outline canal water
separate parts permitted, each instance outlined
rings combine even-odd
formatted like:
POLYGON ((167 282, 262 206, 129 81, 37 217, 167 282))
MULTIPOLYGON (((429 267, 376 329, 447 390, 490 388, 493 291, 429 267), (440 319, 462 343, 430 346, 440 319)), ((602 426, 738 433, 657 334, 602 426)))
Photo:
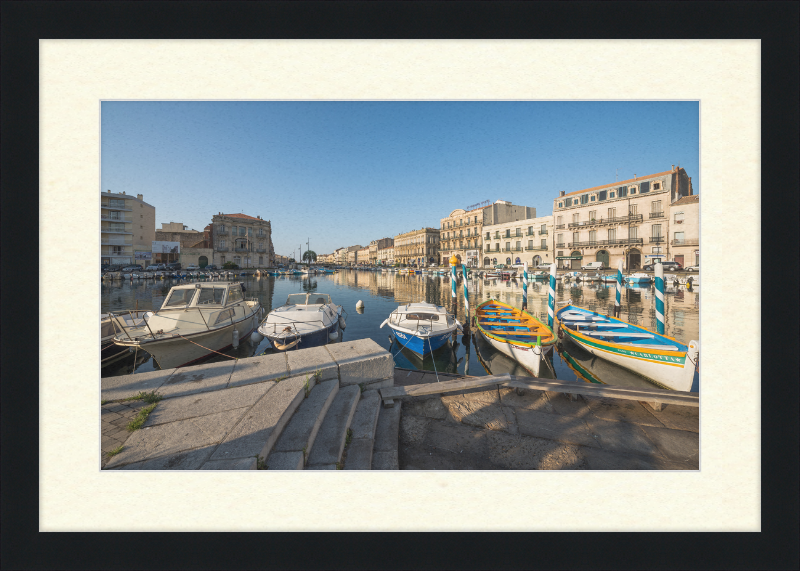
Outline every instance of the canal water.
MULTIPOLYGON (((391 352, 397 367, 477 376, 507 373, 523 376, 531 375, 513 360, 492 349, 478 335, 462 336, 423 359, 392 342, 389 328, 379 326, 399 304, 426 301, 452 308, 451 286, 449 276, 414 275, 358 270, 341 270, 337 273, 314 276, 240 277, 234 279, 244 283, 247 297, 257 297, 267 312, 284 304, 289 294, 303 292, 329 293, 335 304, 342 305, 346 313, 346 328, 340 335, 340 341, 370 338, 391 352), (364 303, 363 311, 355 308, 359 299, 364 303)), ((622 368, 596 357, 567 341, 554 350, 540 370, 540 377, 630 386, 656 387, 644 379, 622 368)), ((103 280, 101 287, 101 312, 160 308, 171 287, 179 280, 103 280)), ((699 287, 667 286, 665 293, 666 334, 684 343, 699 339, 699 287)), ((573 304, 603 313, 612 313, 615 295, 614 284, 567 284, 557 280, 556 302, 572 299, 573 304)), ((469 279, 468 285, 471 316, 480 302, 493 298, 517 307, 522 307, 522 279, 503 280, 469 279)), ((622 320, 656 331, 654 286, 626 286, 622 296, 622 320)), ((102 369, 102 377, 150 371, 159 368, 147 353, 132 353, 102 369)), ((548 283, 543 281, 529 281, 528 292, 528 311, 546 323, 548 283)), ((242 358, 273 352, 266 340, 256 336, 225 352, 228 356, 242 358)), ((463 280, 457 286, 458 319, 464 324, 463 280)), ((691 391, 699 391, 699 374, 697 370, 691 391)), ((206 362, 229 360, 223 355, 213 355, 206 362)))

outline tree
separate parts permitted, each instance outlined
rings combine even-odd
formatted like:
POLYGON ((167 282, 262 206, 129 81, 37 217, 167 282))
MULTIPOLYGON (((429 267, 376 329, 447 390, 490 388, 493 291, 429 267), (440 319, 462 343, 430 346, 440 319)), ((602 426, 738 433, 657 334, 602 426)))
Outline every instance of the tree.
POLYGON ((317 260, 317 256, 315 252, 310 250, 308 250, 302 254, 302 260, 305 262, 312 263, 316 261, 317 260))

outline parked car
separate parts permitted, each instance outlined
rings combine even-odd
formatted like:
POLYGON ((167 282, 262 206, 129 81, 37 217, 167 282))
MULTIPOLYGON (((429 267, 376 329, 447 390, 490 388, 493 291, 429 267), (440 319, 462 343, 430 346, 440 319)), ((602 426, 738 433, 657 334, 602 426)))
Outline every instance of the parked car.
POLYGON ((687 267, 684 269, 688 272, 699 272, 700 268, 700 266, 698 265, 695 265, 687 267))
POLYGON ((218 267, 216 265, 212 264, 211 265, 207 265, 204 269, 207 271, 217 271, 218 269, 218 267))
POLYGON ((190 264, 186 269, 188 271, 196 271, 200 269, 198 265, 194 264, 190 264))
POLYGON ((166 269, 171 270, 180 270, 182 265, 178 262, 173 262, 175 263, 171 263, 166 266, 166 269))
POLYGON ((156 271, 160 269, 159 266, 159 264, 152 264, 146 267, 146 271, 156 271))
POLYGON ((123 267, 121 271, 126 272, 138 271, 142 271, 142 266, 134 264, 132 265, 128 265, 124 267, 123 267))
POLYGON ((601 270, 606 269, 603 262, 601 261, 594 261, 582 266, 581 269, 584 270, 601 270))
MULTIPOLYGON (((683 269, 680 263, 673 261, 666 261, 661 263, 664 270, 669 270, 674 271, 683 269)), ((646 271, 654 271, 654 264, 647 264, 642 268, 646 271)))

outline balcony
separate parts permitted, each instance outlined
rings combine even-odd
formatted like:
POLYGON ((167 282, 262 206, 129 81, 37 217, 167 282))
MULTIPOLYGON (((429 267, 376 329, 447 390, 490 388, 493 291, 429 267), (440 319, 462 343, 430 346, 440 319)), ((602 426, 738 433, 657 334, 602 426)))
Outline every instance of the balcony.
POLYGON ((544 251, 548 249, 545 245, 545 247, 539 246, 529 246, 524 248, 527 251, 544 251))
POLYGON ((501 238, 499 232, 496 232, 494 238, 495 239, 499 239, 501 238))
POLYGON ((565 227, 565 225, 563 224, 559 224, 554 227, 557 229, 564 229, 565 227))
POLYGON ((558 248, 565 248, 565 243, 557 243, 556 246, 558 248))
POLYGON ((527 231, 525 234, 525 236, 535 236, 535 232, 527 231))
POLYGON ((214 229, 214 234, 219 235, 228 235, 230 231, 226 230, 220 230, 214 229))
POLYGON ((620 239, 596 241, 589 241, 573 242, 568 244, 568 247, 572 248, 579 247, 596 247, 605 246, 628 245, 639 245, 643 244, 643 238, 622 238, 620 239))
POLYGON ((664 216, 664 212, 651 212, 649 215, 650 220, 651 219, 658 218, 663 218, 664 216))
POLYGON ((524 248, 520 247, 513 247, 511 248, 505 248, 501 251, 506 252, 522 252, 524 248))
POLYGON ((215 251, 222 252, 228 252, 229 250, 230 249, 226 246, 224 247, 219 247, 215 248, 215 251))
POLYGON ((116 234, 129 235, 133 235, 133 232, 131 232, 120 230, 113 230, 109 229, 101 228, 101 234, 116 234))
POLYGON ((264 253, 266 252, 266 248, 256 248, 256 252, 259 253, 264 253))
POLYGON ((106 221, 124 223, 131 223, 134 221, 130 218, 120 217, 116 217, 111 215, 105 214, 101 214, 101 220, 106 221))
POLYGON ((118 211, 132 212, 132 209, 126 208, 123 204, 122 206, 118 206, 107 204, 101 204, 101 208, 103 209, 107 209, 111 210, 118 211))
POLYGON ((586 221, 569 223, 568 227, 571 228, 585 227, 589 226, 609 224, 620 224, 642 222, 643 220, 643 215, 639 214, 634 214, 629 216, 606 218, 602 218, 586 221))
POLYGON ((665 237, 661 236, 653 236, 655 237, 650 237, 649 242, 650 243, 662 243, 665 241, 665 237))
POLYGON ((699 246, 699 239, 673 239, 670 245, 677 246, 699 246))
POLYGON ((542 235, 548 235, 548 231, 546 230, 542 231, 540 231, 539 234, 542 235))

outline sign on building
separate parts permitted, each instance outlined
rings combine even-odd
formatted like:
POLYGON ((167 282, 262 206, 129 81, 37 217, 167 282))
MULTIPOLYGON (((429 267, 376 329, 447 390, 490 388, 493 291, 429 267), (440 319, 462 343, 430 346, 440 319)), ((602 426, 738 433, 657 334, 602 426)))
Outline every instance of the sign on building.
POLYGON ((135 259, 140 260, 150 260, 152 255, 152 253, 148 251, 136 251, 135 254, 135 259))
POLYGON ((152 254, 180 254, 180 242, 152 241, 152 254))

